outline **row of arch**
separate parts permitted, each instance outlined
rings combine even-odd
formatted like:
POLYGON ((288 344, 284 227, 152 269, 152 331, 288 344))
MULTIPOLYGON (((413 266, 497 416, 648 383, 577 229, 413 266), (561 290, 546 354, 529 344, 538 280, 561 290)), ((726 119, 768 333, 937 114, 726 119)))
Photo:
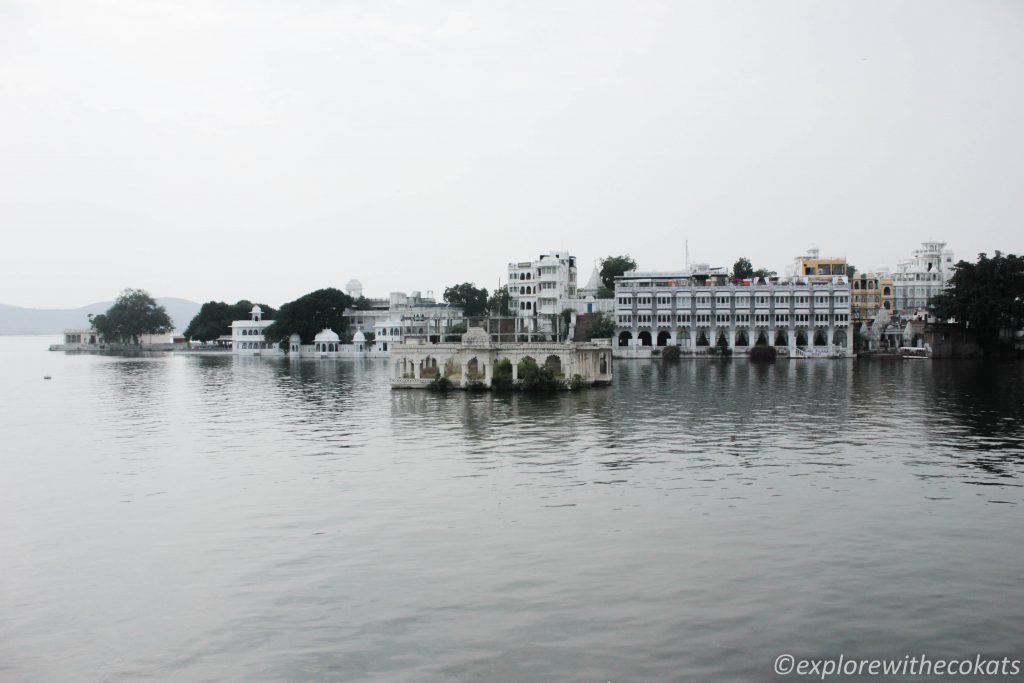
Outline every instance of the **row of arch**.
POLYGON ((520 273, 519 276, 519 280, 531 280, 532 278, 532 273, 528 272, 524 272, 526 273, 520 273))
MULTIPOLYGON (((638 346, 655 346, 661 347, 671 345, 671 333, 661 330, 654 339, 649 331, 641 331, 637 336, 638 346)), ((829 345, 827 334, 822 330, 817 330, 813 337, 813 346, 824 347, 829 345)), ((750 338, 746 331, 741 330, 737 335, 733 345, 737 347, 750 347, 750 338)), ((846 347, 847 337, 845 330, 835 330, 831 344, 846 347)), ((808 347, 808 334, 803 330, 798 330, 795 341, 797 349, 808 347)), ((783 331, 777 331, 772 345, 784 347, 789 345, 788 335, 783 331)), ((622 331, 618 337, 618 346, 623 347, 629 346, 634 336, 630 331, 622 331)), ((711 345, 710 339, 703 329, 698 334, 694 345, 698 347, 711 345)), ((690 346, 691 335, 684 329, 676 340, 683 346, 690 346)), ((769 345, 769 337, 765 331, 761 331, 754 341, 754 345, 769 345)), ((728 336, 720 332, 715 345, 728 346, 728 336)))
POLYGON ((518 288, 518 293, 523 295, 536 294, 536 287, 530 286, 523 286, 518 288))
POLYGON ((249 350, 263 349, 267 349, 274 348, 274 345, 266 342, 239 342, 239 348, 249 350))
POLYGON ((248 336, 259 335, 260 331, 256 329, 249 329, 243 328, 240 333, 243 336, 248 336))

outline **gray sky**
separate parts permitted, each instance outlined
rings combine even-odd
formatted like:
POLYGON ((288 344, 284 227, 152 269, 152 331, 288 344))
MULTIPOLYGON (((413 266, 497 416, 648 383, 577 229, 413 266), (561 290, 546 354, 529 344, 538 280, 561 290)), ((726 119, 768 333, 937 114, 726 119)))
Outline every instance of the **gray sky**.
POLYGON ((693 259, 729 266, 740 254, 778 271, 811 245, 864 266, 895 263, 925 238, 945 239, 961 258, 996 249, 1021 253, 1024 173, 1024 2, 852 2, 352 2, 2 1, 0 14, 0 303, 61 308, 111 298, 126 285, 199 301, 247 298, 279 304, 311 290, 360 278, 369 294, 434 289, 467 279, 492 289, 508 262, 566 247, 579 256, 585 281, 594 258, 628 251, 647 269, 680 268, 687 238, 693 259))

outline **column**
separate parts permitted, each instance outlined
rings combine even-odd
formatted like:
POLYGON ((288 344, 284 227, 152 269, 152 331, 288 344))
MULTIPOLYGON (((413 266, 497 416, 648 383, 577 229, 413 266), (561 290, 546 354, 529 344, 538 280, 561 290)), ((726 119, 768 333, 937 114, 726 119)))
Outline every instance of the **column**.
POLYGON ((518 381, 518 361, 514 358, 510 358, 512 371, 512 381, 514 382, 518 381))
POLYGON ((790 356, 796 356, 796 331, 792 327, 787 330, 787 334, 789 351, 790 356))
POLYGON ((413 361, 414 379, 421 379, 421 372, 422 360, 418 361, 413 361))

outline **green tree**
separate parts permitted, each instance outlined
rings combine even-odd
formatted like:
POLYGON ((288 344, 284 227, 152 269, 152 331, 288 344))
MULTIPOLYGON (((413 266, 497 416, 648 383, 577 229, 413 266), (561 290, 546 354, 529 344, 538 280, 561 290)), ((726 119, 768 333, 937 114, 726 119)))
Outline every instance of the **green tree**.
MULTIPOLYGON (((187 339, 206 342, 214 340, 223 335, 229 334, 231 322, 235 320, 245 320, 249 319, 254 304, 247 300, 241 300, 232 305, 225 302, 211 301, 203 304, 199 312, 190 322, 183 334, 187 339)), ((262 318, 271 321, 276 315, 275 309, 261 302, 262 318)))
POLYGON ((745 257, 741 257, 734 263, 733 270, 733 278, 738 279, 767 278, 776 276, 778 272, 764 268, 754 268, 750 260, 745 257))
POLYGON ((750 260, 745 257, 741 257, 734 263, 733 270, 733 277, 737 279, 748 279, 754 277, 754 269, 750 260))
POLYGON ((637 262, 628 255, 610 256, 601 259, 599 273, 603 288, 599 290, 598 298, 611 298, 614 294, 614 277, 623 275, 626 271, 635 270, 638 266, 637 262))
POLYGON ((470 317, 483 315, 487 312, 488 296, 488 290, 484 288, 476 288, 473 283, 467 282, 445 288, 443 300, 453 306, 457 306, 462 308, 465 316, 470 317))
POLYGON ((283 305, 277 313, 273 324, 266 328, 263 335, 268 341, 279 342, 288 339, 292 333, 299 333, 303 343, 312 343, 315 335, 324 329, 330 329, 343 336, 347 326, 347 322, 343 315, 346 309, 352 308, 353 298, 336 288, 325 288, 310 293, 283 305))
POLYGON ((493 291, 487 301, 487 314, 493 316, 510 316, 510 296, 507 286, 502 286, 493 291))
POLYGON ((598 313, 591 321, 585 332, 585 336, 587 341, 594 339, 608 339, 614 337, 615 329, 615 323, 612 317, 603 313, 598 313))
POLYGON ((365 297, 361 295, 354 301, 353 308, 356 310, 363 311, 370 310, 372 306, 370 300, 365 297))
POLYGON ((846 265, 846 274, 848 278, 852 280, 857 271, 856 266, 851 264, 846 265))
POLYGON ((173 329, 173 324, 164 307, 159 305, 144 289, 124 289, 112 306, 103 314, 94 316, 91 321, 92 327, 109 342, 116 342, 138 344, 140 336, 147 334, 161 334, 169 332, 173 329))
POLYGON ((952 319, 974 331, 980 344, 989 348, 997 341, 1003 331, 1014 331, 1020 329, 1024 320, 1024 258, 1012 254, 1004 255, 997 250, 991 259, 984 253, 980 253, 976 264, 961 260, 956 265, 947 290, 931 299, 929 311, 937 317, 944 320, 952 319))

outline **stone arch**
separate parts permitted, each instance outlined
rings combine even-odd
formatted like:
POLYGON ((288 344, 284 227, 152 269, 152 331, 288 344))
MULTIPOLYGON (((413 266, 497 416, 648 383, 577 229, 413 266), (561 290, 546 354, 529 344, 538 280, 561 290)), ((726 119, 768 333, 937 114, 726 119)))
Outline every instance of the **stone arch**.
POLYGON ((807 335, 804 330, 799 330, 796 335, 796 346, 799 348, 806 348, 808 344, 807 335))
POLYGON ((632 339, 632 333, 628 331, 624 331, 619 334, 618 339, 618 346, 623 347, 629 346, 629 343, 632 339))
POLYGON ((757 339, 755 343, 756 346, 768 346, 768 340, 765 332, 762 330, 759 334, 757 339))
POLYGON ((482 379, 483 375, 480 369, 480 364, 477 358, 475 356, 469 360, 466 366, 466 371, 469 379, 471 380, 482 379))
POLYGON ((840 329, 835 331, 833 335, 833 345, 845 347, 847 344, 847 335, 845 330, 840 329))
POLYGON ((782 330, 778 330, 775 335, 774 342, 774 346, 778 346, 783 347, 788 346, 788 340, 786 332, 782 330))
POLYGON ((706 347, 710 345, 706 332, 703 330, 701 330, 698 335, 696 343, 696 346, 701 347, 706 347))
POLYGON ((819 329, 815 332, 814 339, 814 346, 827 346, 828 343, 826 335, 824 331, 819 329))
POLYGON ((749 338, 746 330, 740 330, 736 337, 735 344, 733 345, 737 346, 748 347, 749 345, 749 338))
POLYGON ((716 346, 723 348, 729 348, 728 340, 724 332, 719 332, 716 342, 716 346))
POLYGON ((650 332, 645 330, 640 332, 637 337, 639 342, 641 346, 648 346, 648 347, 652 345, 652 341, 650 332))
POLYGON ((421 378, 432 379, 437 378, 439 375, 436 358, 432 356, 426 356, 420 361, 421 365, 420 376, 421 378))
POLYGON ((671 338, 671 334, 667 331, 662 331, 658 332, 656 342, 657 346, 662 347, 667 346, 671 338))
POLYGON ((545 359, 544 366, 553 374, 557 376, 562 374, 562 363, 559 356, 552 354, 545 359))

